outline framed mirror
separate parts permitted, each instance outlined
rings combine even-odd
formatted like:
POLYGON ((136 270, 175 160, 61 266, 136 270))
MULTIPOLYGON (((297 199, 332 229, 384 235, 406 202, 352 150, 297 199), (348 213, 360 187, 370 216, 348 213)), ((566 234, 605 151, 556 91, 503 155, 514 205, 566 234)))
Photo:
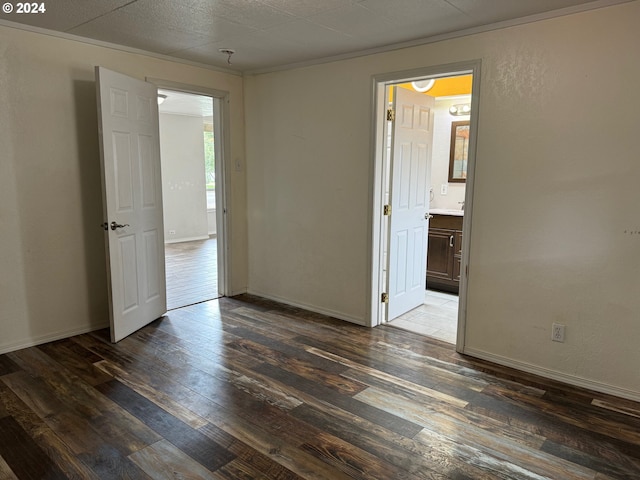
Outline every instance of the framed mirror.
POLYGON ((468 154, 470 123, 469 121, 457 121, 452 123, 451 132, 450 158, 449 167, 449 176, 448 181, 454 183, 466 183, 468 154))

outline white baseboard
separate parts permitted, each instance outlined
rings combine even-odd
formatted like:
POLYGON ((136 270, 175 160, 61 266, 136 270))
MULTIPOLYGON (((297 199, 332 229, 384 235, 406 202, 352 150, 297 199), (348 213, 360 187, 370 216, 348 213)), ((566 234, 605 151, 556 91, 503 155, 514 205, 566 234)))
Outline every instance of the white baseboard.
POLYGON ((87 326, 77 329, 66 330, 26 339, 10 344, 0 344, 0 354, 8 353, 14 351, 54 341, 71 337, 77 335, 83 334, 109 327, 109 323, 102 325, 95 325, 87 326))
POLYGON ((169 244, 187 242, 191 241, 206 240, 210 238, 210 236, 208 235, 204 235, 200 236, 193 237, 179 238, 175 238, 168 240, 165 236, 165 244, 169 244))
POLYGON ((360 318, 337 311, 302 302, 293 301, 289 299, 269 294, 255 290, 248 289, 246 293, 285 304, 308 310, 312 312, 318 313, 363 326, 366 326, 365 319, 360 318))
POLYGON ((530 373, 554 380, 606 394, 635 401, 640 401, 640 392, 637 392, 623 388, 556 371, 525 362, 520 361, 472 348, 465 348, 463 352, 466 355, 495 363, 504 366, 530 373))

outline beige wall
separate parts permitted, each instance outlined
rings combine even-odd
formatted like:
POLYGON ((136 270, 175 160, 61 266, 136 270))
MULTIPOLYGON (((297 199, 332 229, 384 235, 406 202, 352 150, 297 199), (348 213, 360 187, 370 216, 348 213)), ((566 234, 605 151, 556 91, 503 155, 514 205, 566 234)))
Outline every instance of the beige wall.
POLYGON ((366 322, 370 234, 368 227, 371 168, 371 76, 377 74, 476 59, 482 60, 476 177, 470 253, 466 352, 561 379, 640 399, 640 254, 640 188, 640 165, 636 147, 640 68, 636 45, 640 45, 640 1, 618 6, 407 49, 245 79, 248 172, 249 290, 361 323, 366 322), (567 324, 566 343, 550 342, 551 322, 567 324))
MULTIPOLYGON (((105 48, 0 26, 0 352, 104 326, 108 320, 107 293, 103 233, 99 226, 102 221, 102 209, 97 130, 94 66, 99 65, 142 79, 150 77, 230 92, 231 158, 244 162, 244 109, 241 77, 105 48)), ((229 268, 232 276, 231 289, 238 293, 246 288, 246 197, 244 173, 229 169, 229 193, 233 219, 230 230, 233 253, 229 268)))

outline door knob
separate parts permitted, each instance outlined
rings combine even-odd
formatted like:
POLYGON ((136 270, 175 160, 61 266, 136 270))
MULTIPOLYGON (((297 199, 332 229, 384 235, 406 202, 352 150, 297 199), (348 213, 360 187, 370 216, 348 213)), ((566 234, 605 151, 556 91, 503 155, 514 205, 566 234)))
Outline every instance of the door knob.
POLYGON ((119 224, 114 221, 112 221, 110 225, 111 226, 111 230, 115 230, 114 231, 118 228, 122 228, 130 226, 129 224, 119 224))

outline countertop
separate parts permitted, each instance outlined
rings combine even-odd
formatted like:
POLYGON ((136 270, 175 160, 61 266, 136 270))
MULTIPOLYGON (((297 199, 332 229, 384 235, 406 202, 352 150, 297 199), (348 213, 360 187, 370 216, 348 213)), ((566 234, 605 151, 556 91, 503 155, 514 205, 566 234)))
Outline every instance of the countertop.
POLYGON ((441 215, 460 216, 464 216, 464 211, 460 209, 451 209, 431 208, 433 209, 429 209, 429 214, 436 215, 441 215))

